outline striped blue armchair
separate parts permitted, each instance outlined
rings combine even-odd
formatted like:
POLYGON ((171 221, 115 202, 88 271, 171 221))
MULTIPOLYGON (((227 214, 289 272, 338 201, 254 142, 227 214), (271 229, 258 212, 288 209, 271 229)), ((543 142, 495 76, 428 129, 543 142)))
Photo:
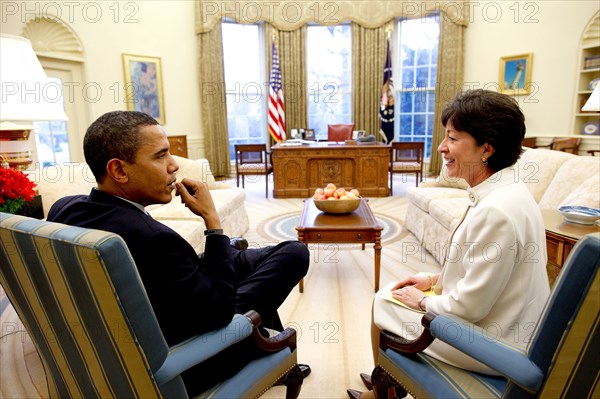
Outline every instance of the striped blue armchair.
POLYGON ((50 398, 78 397, 127 398, 188 398, 180 373, 246 337, 253 336, 258 345, 271 353, 252 362, 231 378, 203 393, 200 397, 223 398, 259 397, 285 375, 288 398, 296 398, 299 394, 303 376, 297 364, 296 337, 294 329, 287 329, 266 341, 256 329, 261 317, 255 312, 234 316, 230 324, 222 329, 190 339, 174 347, 168 347, 162 334, 131 256, 123 240, 117 235, 102 231, 86 229, 0 213, 0 282, 35 344, 45 368, 50 398))
POLYGON ((429 313, 424 316, 422 323, 426 328, 424 334, 417 340, 408 342, 386 331, 381 332, 378 364, 371 376, 377 398, 386 398, 388 392, 396 392, 402 389, 416 398, 600 398, 600 330, 600 238, 597 234, 586 236, 580 240, 570 254, 553 288, 543 313, 532 335, 530 343, 524 352, 497 341, 491 340, 467 321, 452 316, 429 313), (498 371, 501 377, 493 377, 453 367, 421 353, 436 337, 498 371))

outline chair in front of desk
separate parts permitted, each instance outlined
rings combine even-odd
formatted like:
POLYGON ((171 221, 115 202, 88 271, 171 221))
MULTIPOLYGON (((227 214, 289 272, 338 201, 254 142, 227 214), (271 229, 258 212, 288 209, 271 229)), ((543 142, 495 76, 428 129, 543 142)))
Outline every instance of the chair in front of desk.
POLYGON ((424 147, 424 142, 392 142, 390 145, 390 162, 389 166, 390 180, 390 192, 393 196, 393 176, 395 173, 406 174, 415 174, 416 178, 416 187, 423 179, 424 147))
POLYGON ((273 167, 270 158, 270 152, 267 151, 266 144, 235 144, 236 178, 237 187, 239 187, 240 179, 241 177, 242 187, 244 189, 244 177, 253 175, 256 176, 265 176, 266 188, 265 194, 268 199, 268 179, 270 174, 273 173, 273 167))

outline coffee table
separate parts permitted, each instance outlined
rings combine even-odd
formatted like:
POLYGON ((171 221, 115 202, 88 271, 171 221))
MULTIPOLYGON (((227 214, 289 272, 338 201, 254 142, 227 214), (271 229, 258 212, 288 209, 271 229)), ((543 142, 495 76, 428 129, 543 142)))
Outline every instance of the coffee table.
MULTIPOLYGON (((376 293, 379 288, 381 252, 381 232, 383 228, 376 220, 368 204, 367 200, 363 199, 358 207, 354 212, 346 214, 327 214, 317 209, 312 198, 305 200, 300 223, 296 228, 299 241, 305 244, 314 243, 360 243, 364 251, 366 243, 373 243, 375 252, 374 263, 374 289, 376 293)), ((304 287, 303 278, 299 284, 299 290, 303 293, 304 287)))

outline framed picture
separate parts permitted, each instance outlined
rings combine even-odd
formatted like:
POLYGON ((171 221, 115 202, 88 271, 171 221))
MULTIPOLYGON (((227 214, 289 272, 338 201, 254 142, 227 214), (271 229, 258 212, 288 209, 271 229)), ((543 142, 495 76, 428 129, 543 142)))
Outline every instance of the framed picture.
POLYGON ((501 57, 500 61, 499 82, 501 93, 517 95, 529 94, 531 90, 531 84, 532 64, 533 54, 530 53, 505 57, 501 57))
POLYGON ((131 111, 138 111, 143 112, 155 118, 161 125, 165 124, 166 120, 164 108, 161 60, 157 57, 142 56, 127 54, 122 54, 124 70, 126 101, 127 109, 131 111))
POLYGON ((315 140, 315 133, 314 129, 304 129, 304 139, 309 140, 315 140))

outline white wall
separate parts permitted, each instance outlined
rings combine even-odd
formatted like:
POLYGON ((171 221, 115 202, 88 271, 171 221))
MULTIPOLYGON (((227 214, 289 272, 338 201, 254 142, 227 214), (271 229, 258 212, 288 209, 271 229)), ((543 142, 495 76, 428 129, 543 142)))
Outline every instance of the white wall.
POLYGON ((574 107, 574 96, 581 36, 585 28, 600 7, 598 0, 568 1, 539 0, 535 1, 475 1, 471 3, 472 11, 472 21, 466 31, 465 46, 465 82, 478 87, 489 85, 493 89, 497 88, 500 57, 529 53, 533 53, 532 81, 538 90, 528 95, 516 97, 525 113, 528 136, 553 136, 568 135, 571 129, 574 107))
POLYGON ((21 35, 24 24, 37 14, 54 18, 58 17, 75 32, 84 47, 86 80, 102 90, 101 95, 88 101, 89 117, 86 126, 105 112, 126 109, 123 90, 124 76, 121 53, 160 57, 162 63, 166 122, 164 126, 168 134, 186 134, 191 142, 201 138, 201 127, 196 38, 194 26, 194 2, 189 0, 173 1, 73 1, 37 1, 33 2, 11 1, 2 1, 0 7, 2 24, 0 29, 2 33, 21 35))

